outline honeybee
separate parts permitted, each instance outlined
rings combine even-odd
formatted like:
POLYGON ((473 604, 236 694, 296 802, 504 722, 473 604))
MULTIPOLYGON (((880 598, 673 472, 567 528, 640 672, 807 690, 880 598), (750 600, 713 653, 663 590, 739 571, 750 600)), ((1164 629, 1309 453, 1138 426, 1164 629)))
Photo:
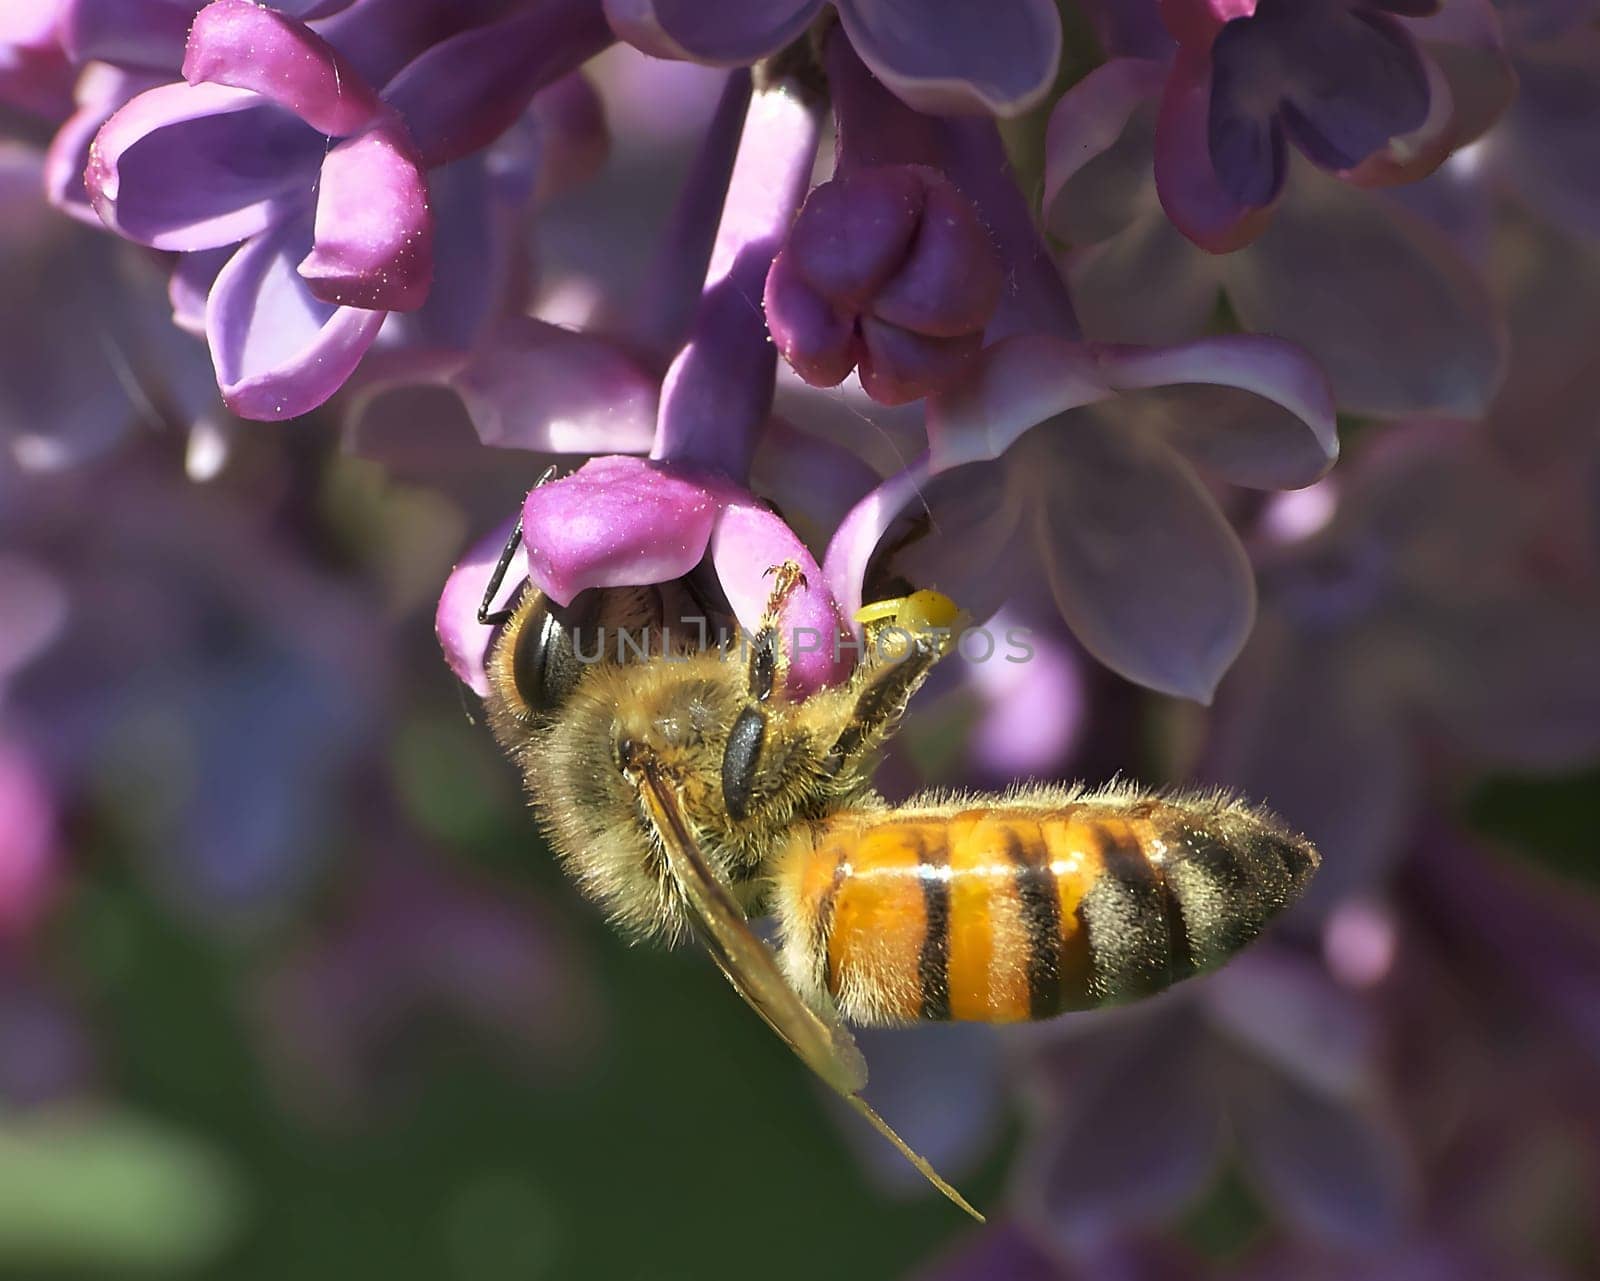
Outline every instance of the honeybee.
POLYGON ((796 1054, 961 1209, 983 1217, 860 1098, 867 1068, 844 1022, 873 1027, 930 1020, 1022 1021, 1137 998, 1222 963, 1298 896, 1319 862, 1315 848, 1267 814, 1217 793, 1153 795, 1120 785, 1097 790, 1029 783, 998 795, 932 794, 892 807, 872 789, 872 762, 933 665, 952 647, 956 607, 935 592, 919 592, 863 610, 869 641, 850 680, 799 700, 789 697, 778 621, 789 594, 808 588, 793 562, 776 567, 762 624, 741 659, 702 647, 628 663, 583 638, 660 621, 665 611, 653 588, 592 590, 563 609, 529 586, 511 612, 489 615, 498 572, 479 619, 506 624, 488 659, 488 718, 497 740, 520 769, 548 839, 576 883, 628 934, 669 942, 697 936, 734 987, 796 1054), (778 922, 776 953, 751 930, 749 919, 771 912, 778 922))

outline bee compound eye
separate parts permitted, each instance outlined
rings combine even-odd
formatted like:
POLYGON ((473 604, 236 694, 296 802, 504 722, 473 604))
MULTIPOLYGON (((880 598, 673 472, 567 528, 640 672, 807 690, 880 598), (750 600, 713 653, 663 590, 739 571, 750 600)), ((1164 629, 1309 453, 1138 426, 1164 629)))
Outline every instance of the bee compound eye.
POLYGON ((557 711, 575 689, 584 667, 580 646, 580 636, 592 627, 597 605, 596 592, 583 592, 569 606, 560 606, 546 598, 540 599, 517 636, 512 658, 512 675, 518 694, 528 709, 537 712, 557 711))

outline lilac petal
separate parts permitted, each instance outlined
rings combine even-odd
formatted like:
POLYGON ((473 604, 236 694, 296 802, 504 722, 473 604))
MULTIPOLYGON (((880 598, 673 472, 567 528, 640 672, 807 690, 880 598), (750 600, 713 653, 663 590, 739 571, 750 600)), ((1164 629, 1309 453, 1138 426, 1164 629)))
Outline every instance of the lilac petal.
MULTIPOLYGON (((482 698, 489 692, 484 666, 496 628, 478 622, 477 615, 491 574, 516 524, 513 518, 473 545, 452 570, 439 599, 435 620, 436 635, 452 672, 482 698)), ((490 606, 491 611, 505 608, 528 576, 526 545, 519 540, 513 559, 490 606)))
POLYGON ((1372 1105, 1364 1100, 1316 1091, 1255 1061, 1242 1059, 1228 1076, 1236 1141, 1255 1189, 1283 1212, 1301 1232, 1331 1244, 1367 1250, 1395 1238, 1407 1221, 1412 1197, 1412 1164, 1395 1127, 1372 1105))
POLYGON ((311 189, 326 141, 299 120, 266 103, 254 92, 215 85, 178 84, 163 85, 139 95, 109 118, 94 141, 85 178, 91 200, 104 223, 129 239, 156 248, 186 251, 218 247, 258 234, 279 219, 281 201, 311 189))
POLYGON ((309 227, 293 222, 248 241, 219 272, 207 308, 207 336, 225 404, 243 418, 274 420, 297 416, 322 404, 339 389, 376 338, 385 313, 351 307, 333 307, 315 298, 294 268, 309 249, 309 227))
MULTIPOLYGON (((1452 85, 1441 64, 1424 49, 1417 50, 1427 85, 1428 111, 1421 123, 1413 130, 1393 136, 1359 163, 1337 171, 1340 177, 1354 185, 1376 187, 1401 185, 1415 182, 1433 173, 1449 156, 1453 149, 1471 139, 1466 112, 1458 112, 1452 85)), ((1483 112, 1494 91, 1486 88, 1468 97, 1465 110, 1483 112)), ((1481 64, 1474 62, 1471 69, 1476 72, 1481 64)), ((1492 115, 1481 127, 1492 123, 1492 115)))
POLYGON ((976 8, 965 0, 837 0, 841 23, 862 60, 899 98, 918 111, 936 115, 966 114, 1021 115, 1038 103, 1053 85, 1061 53, 1062 31, 1059 13, 1052 0, 994 0, 976 8))
MULTIPOLYGON (((1266 803, 1318 846, 1324 860, 1302 901, 1302 915, 1315 916, 1378 879, 1398 858, 1411 812, 1413 767, 1394 694, 1381 675, 1383 658, 1347 628, 1331 628, 1302 636, 1282 615, 1284 591, 1266 579, 1263 590, 1272 593, 1245 652, 1221 692, 1216 729, 1204 776, 1266 803)), ((1302 607, 1308 614, 1318 607, 1308 601, 1302 607)))
POLYGON ((1155 0, 1080 0, 1080 7, 1097 34, 1100 46, 1109 60, 1132 57, 1169 62, 1175 48, 1174 38, 1163 20, 1162 5, 1155 0))
POLYGON ((1008 338, 985 349, 965 379, 950 391, 929 400, 926 419, 933 471, 1000 456, 1025 433, 1044 420, 1103 399, 1112 394, 1090 350, 1079 344, 1040 333, 1008 338))
POLYGON ((335 136, 351 135, 369 126, 381 108, 376 93, 338 51, 300 22, 249 0, 216 0, 198 13, 190 32, 182 72, 190 84, 214 83, 252 91, 290 111, 319 132, 335 136))
POLYGON ((1381 415, 1439 412, 1470 418, 1482 415, 1499 384, 1505 363, 1503 326, 1483 284, 1442 234, 1407 211, 1304 169, 1271 225, 1248 253, 1231 255, 1223 265, 1228 293, 1247 329, 1284 337, 1306 349, 1328 374, 1341 410, 1381 415))
POLYGON ((653 457, 693 462, 739 478, 748 471, 759 429, 772 409, 777 355, 759 305, 768 272, 809 186, 821 122, 816 105, 781 87, 756 94, 751 101, 692 332, 665 374, 653 457))
POLYGON ((1119 391, 1150 390, 1134 406, 1154 408, 1163 438, 1188 458, 1231 483, 1261 488, 1298 488, 1316 481, 1336 460, 1339 446, 1331 387, 1321 369, 1298 348, 1278 339, 1257 335, 1229 335, 1167 348, 1101 348, 1099 364, 1106 382, 1119 391))
POLYGON ((870 562, 884 534, 919 494, 931 475, 927 459, 923 458, 888 479, 858 502, 838 527, 826 550, 823 574, 828 593, 839 602, 846 617, 853 619, 863 603, 863 585, 870 562))
POLYGON ((1337 985, 1319 965, 1296 951, 1255 945, 1197 987, 1197 996, 1231 1038, 1310 1088, 1329 1094, 1349 1094, 1376 1078, 1380 1045, 1373 1010, 1349 991, 1337 985))
POLYGON ((1423 45, 1425 59, 1438 64, 1447 86, 1451 118, 1449 130, 1451 145, 1457 148, 1481 137, 1504 113, 1518 94, 1518 75, 1507 50, 1508 41, 1500 8, 1488 0, 1454 0, 1435 15, 1409 23, 1409 29, 1423 45))
POLYGON ((1600 32, 1575 30, 1557 46, 1547 46, 1518 59, 1520 91, 1507 116, 1505 141, 1495 140, 1496 152, 1514 189, 1538 211, 1578 236, 1592 237, 1600 233, 1600 99, 1600 32))
POLYGON ((604 0, 605 14, 617 36, 651 56, 730 66, 750 63, 777 51, 803 33, 822 6, 819 0, 684 0, 604 0))
MULTIPOLYGON (((935 475, 911 497, 903 515, 913 519, 926 518, 927 530, 897 553, 887 568, 917 585, 934 588, 953 598, 975 620, 987 619, 1028 584, 1038 585, 1038 565, 1030 550, 1023 518, 1027 497, 1018 471, 1002 461, 972 464, 935 475)), ((892 546, 896 534, 885 540, 892 546)))
POLYGON ((730 502, 717 517, 710 538, 710 551, 720 584, 742 628, 752 635, 758 630, 774 584, 770 571, 790 560, 800 565, 804 581, 786 600, 780 618, 780 636, 789 660, 785 683, 790 694, 802 698, 820 688, 842 682, 853 667, 853 652, 842 644, 851 635, 837 603, 827 591, 823 572, 809 551, 782 518, 752 499, 730 502))
POLYGON ((1254 580, 1247 556, 1210 494, 1168 445, 1130 425, 1079 416, 1046 424, 1023 439, 1009 465, 1019 467, 1031 487, 1035 539, 1057 606, 1077 637, 1095 657, 1127 678, 1157 690, 1206 703, 1249 635, 1255 612, 1254 580))
POLYGON ((76 96, 78 107, 56 132, 47 152, 44 180, 47 197, 60 210, 99 229, 103 224, 91 203, 85 181, 93 141, 107 117, 140 93, 162 82, 154 76, 124 72, 102 63, 86 67, 79 79, 76 96))
POLYGON ((879 483, 879 476, 856 452, 800 429, 775 415, 764 429, 752 469, 755 490, 771 499, 809 546, 822 548, 852 507, 879 483))
POLYGON ((1041 1131, 1024 1189, 1026 1219, 1049 1240, 1070 1251, 1117 1230, 1161 1220, 1190 1200, 1215 1168, 1221 1155, 1222 1131, 1212 1051, 1192 1013, 1180 1009, 1150 1016, 1142 1025, 1101 1034, 1098 1047, 1078 1057, 1084 1070, 1064 1085, 1061 1115, 1041 1131))
POLYGON ((1240 205, 1257 208, 1270 204, 1280 194, 1287 171, 1285 123, 1278 94, 1260 84, 1261 77, 1289 74, 1275 69, 1281 56, 1272 36, 1277 23, 1267 27, 1261 19, 1226 24, 1215 41, 1211 61, 1211 86, 1206 138, 1211 166, 1223 191, 1240 205))
POLYGON ((573 71, 612 42, 611 32, 592 0, 549 0, 526 12, 515 12, 498 22, 472 28, 436 44, 407 65, 383 89, 384 100, 400 115, 428 167, 450 163, 485 147, 508 130, 524 113, 537 93, 573 71))
POLYGON ((591 459, 575 473, 531 490, 523 506, 524 542, 529 551, 529 574, 536 586, 564 605, 586 588, 658 583, 681 577, 694 567, 704 554, 720 512, 732 492, 729 486, 678 468, 631 457, 610 456, 591 459))
POLYGON ((173 323, 188 333, 203 338, 205 334, 205 314, 209 295, 218 275, 234 251, 224 248, 180 255, 169 279, 168 297, 173 310, 173 323))
POLYGON ((1391 138, 1403 136, 1421 127, 1429 115, 1429 83, 1426 67, 1404 25, 1385 16, 1357 10, 1342 21, 1316 24, 1305 53, 1311 66, 1332 71, 1327 80, 1312 81, 1298 76, 1290 82, 1282 108, 1285 132, 1312 161, 1333 171, 1347 170, 1386 147, 1391 138))
POLYGON ((996 639, 999 656, 967 665, 965 676, 983 709, 969 736, 969 769, 982 770, 983 777, 972 781, 1003 786, 1018 778, 1059 777, 1062 765, 1080 745, 1089 727, 1089 708, 1082 661, 1076 648, 1067 644, 1059 626, 1034 626, 1031 615, 1002 609, 986 625, 996 639), (1027 644, 1025 660, 1020 645, 1013 648, 1013 639, 1027 644))
POLYGON ((321 168, 312 252, 299 264, 298 271, 316 297, 330 304, 400 311, 416 310, 426 300, 434 273, 433 228, 427 180, 407 139, 398 127, 380 125, 359 136, 348 138, 330 150, 321 168))
POLYGON ((1234 19, 1253 16, 1259 0, 1157 0, 1160 17, 1174 39, 1184 46, 1208 51, 1223 26, 1234 19))
POLYGON ((1068 256, 1065 270, 1086 336, 1101 341, 1160 345, 1185 341, 1203 332, 1214 318, 1222 289, 1220 258, 1199 249, 1174 226, 1156 202, 1121 233, 1068 256))
POLYGON ((1051 112, 1045 140, 1045 185, 1042 212, 1045 225, 1054 234, 1078 246, 1114 235, 1141 213, 1150 176, 1151 152, 1143 135, 1147 117, 1166 77, 1166 67, 1161 63, 1136 59, 1118 59, 1097 67, 1065 93, 1051 112))
POLYGON ((654 380, 621 351, 600 338, 515 315, 502 321, 482 339, 451 380, 467 405, 481 440, 487 445, 556 453, 642 453, 649 448, 655 428, 658 389, 654 380))
POLYGON ((1182 48, 1170 72, 1162 98, 1156 133, 1154 172, 1160 201, 1170 219, 1190 240, 1211 253, 1227 253, 1249 243, 1267 223, 1267 210, 1242 203, 1222 184, 1212 163, 1208 134, 1210 113, 1211 77, 1209 58, 1182 48))

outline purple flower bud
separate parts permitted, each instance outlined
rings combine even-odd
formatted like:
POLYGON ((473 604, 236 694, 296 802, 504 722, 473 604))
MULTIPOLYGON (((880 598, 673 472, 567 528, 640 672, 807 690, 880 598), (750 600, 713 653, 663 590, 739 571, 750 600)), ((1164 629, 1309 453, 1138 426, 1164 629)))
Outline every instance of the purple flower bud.
POLYGON ((767 317, 781 354, 804 380, 816 386, 834 386, 858 364, 864 390, 882 404, 902 404, 948 385, 966 368, 981 346, 983 331, 1000 297, 1001 277, 996 255, 972 205, 937 170, 903 164, 860 169, 813 189, 767 279, 767 317))

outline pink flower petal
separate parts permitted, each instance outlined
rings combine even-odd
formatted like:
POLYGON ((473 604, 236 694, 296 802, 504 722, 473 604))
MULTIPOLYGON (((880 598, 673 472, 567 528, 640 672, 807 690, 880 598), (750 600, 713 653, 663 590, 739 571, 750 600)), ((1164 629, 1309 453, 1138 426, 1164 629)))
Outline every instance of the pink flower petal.
POLYGON ((500 322, 476 347, 451 380, 464 399, 482 442, 498 447, 560 453, 641 453, 647 451, 654 436, 658 385, 621 351, 603 339, 516 315, 500 322))
POLYGON ((721 585, 744 631, 753 634, 759 627, 774 584, 769 570, 791 560, 799 565, 805 581, 787 599, 780 618, 780 644, 789 658, 786 689, 801 698, 820 688, 842 682, 853 668, 853 650, 844 646, 851 634, 832 595, 827 591, 822 570, 809 551, 780 516, 751 500, 731 502, 717 517, 710 538, 710 552, 721 585))
POLYGON ((433 224, 427 179, 402 129, 395 125, 381 125, 332 147, 322 165, 317 200, 313 249, 297 268, 315 297, 330 304, 399 311, 415 310, 425 302, 434 275, 433 224))
POLYGON ((1254 208, 1240 204, 1225 192, 1212 166, 1208 138, 1211 73, 1207 56, 1181 49, 1171 71, 1162 99, 1155 141, 1154 172, 1161 203, 1174 224, 1196 244, 1212 253, 1227 253, 1249 243, 1268 222, 1271 206, 1254 208))
POLYGON ((1120 391, 1151 390, 1157 394, 1136 399, 1129 409, 1136 414, 1149 407, 1166 441, 1205 469, 1233 483, 1261 488, 1297 488, 1316 481, 1338 457, 1339 447, 1332 391, 1322 370, 1304 352, 1283 340, 1257 335, 1229 335, 1166 348, 1099 348, 1100 368, 1107 384, 1120 391))
POLYGON ((1350 412, 1390 415, 1436 412, 1472 419, 1486 410, 1504 374, 1506 341, 1502 323, 1484 284, 1442 233, 1393 203, 1349 187, 1301 165, 1271 225, 1248 252, 1232 255, 1222 264, 1229 296, 1247 329, 1288 339, 1308 351, 1329 375, 1339 407, 1350 412))
POLYGON ((324 139, 297 119, 268 104, 254 92, 217 85, 166 84, 139 94, 108 119, 91 146, 85 180, 93 205, 106 225, 125 237, 155 248, 185 251, 220 247, 260 233, 279 219, 282 201, 309 191, 324 150, 324 139), (239 165, 240 155, 270 159, 268 164, 239 165))
POLYGON ((927 424, 932 470, 939 471, 970 462, 998 457, 1025 433, 1044 420, 1110 396, 1112 392, 1090 351, 1081 344, 1044 334, 1027 334, 1003 340, 984 350, 960 385, 928 401, 927 424))
POLYGON ((1065 93, 1050 114, 1045 143, 1045 184, 1042 215, 1046 228, 1078 246, 1115 234, 1136 217, 1142 206, 1141 195, 1150 178, 1151 152, 1141 136, 1125 145, 1125 136, 1144 132, 1135 122, 1156 101, 1168 71, 1162 63, 1137 59, 1118 59, 1097 67, 1065 93))
POLYGON ((559 603, 567 604, 585 588, 662 583, 688 573, 704 554, 720 511, 733 489, 724 483, 667 465, 629 457, 609 456, 591 459, 575 473, 531 490, 523 506, 524 541, 529 550, 529 574, 536 585, 559 603))
POLYGON ((1248 637, 1255 614, 1255 585, 1250 563, 1229 524, 1187 464, 1153 435, 1107 414, 1078 415, 1042 425, 1017 445, 1005 460, 1027 480, 1037 550, 1061 614, 1090 654, 1127 678, 1157 690, 1206 703, 1248 637))
POLYGON ((212 83, 251 90, 289 110, 321 133, 337 136, 351 135, 367 127, 381 109, 376 93, 341 54, 302 23, 250 0, 215 0, 196 15, 188 40, 182 73, 190 84, 212 83))
MULTIPOLYGON (((488 687, 484 667, 495 628, 478 622, 477 615, 491 575, 516 522, 509 520, 473 545, 451 571, 439 600, 435 621, 436 634, 451 670, 479 696, 488 696, 488 687)), ((525 545, 519 541, 515 555, 491 604, 491 610, 504 609, 528 575, 525 545)))
POLYGON ((376 337, 386 313, 350 307, 333 307, 315 298, 294 268, 308 250, 309 228, 292 222, 246 242, 219 273, 211 291, 206 314, 207 336, 224 402, 243 418, 274 420, 297 416, 323 404, 345 382, 376 337))

